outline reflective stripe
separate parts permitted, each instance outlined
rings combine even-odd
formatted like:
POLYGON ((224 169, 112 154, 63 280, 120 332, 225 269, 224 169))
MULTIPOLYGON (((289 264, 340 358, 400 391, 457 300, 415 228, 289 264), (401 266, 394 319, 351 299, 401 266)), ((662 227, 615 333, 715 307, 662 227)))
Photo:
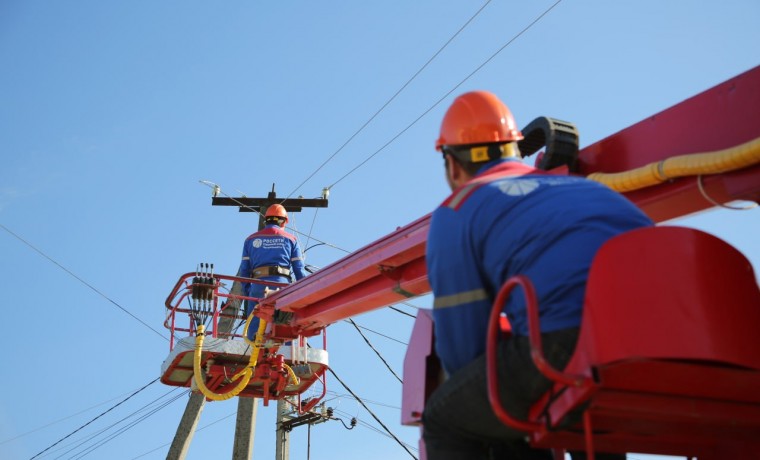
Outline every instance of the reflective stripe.
POLYGON ((472 302, 488 299, 488 292, 484 289, 478 289, 455 294, 436 297, 434 300, 434 308, 444 308, 453 307, 472 302))
POLYGON ((447 206, 452 209, 457 209, 458 207, 471 192, 476 188, 480 187, 483 184, 480 182, 475 182, 466 185, 457 191, 457 193, 448 200, 447 206))
POLYGON ((249 256, 244 256, 243 255, 242 260, 248 260, 250 259, 249 256))
POLYGON ((536 169, 515 161, 508 161, 492 167, 485 172, 478 175, 460 188, 456 190, 440 205, 456 210, 460 207, 475 190, 481 186, 498 180, 510 177, 517 177, 529 174, 538 174, 536 169))
POLYGON ((303 260, 299 257, 295 257, 290 259, 292 260, 290 261, 296 261, 303 260))

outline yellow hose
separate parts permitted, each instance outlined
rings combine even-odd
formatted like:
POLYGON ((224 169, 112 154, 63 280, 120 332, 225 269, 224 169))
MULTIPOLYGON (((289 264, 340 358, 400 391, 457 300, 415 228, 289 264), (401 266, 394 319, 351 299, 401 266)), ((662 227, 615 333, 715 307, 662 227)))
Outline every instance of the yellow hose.
POLYGON ((218 401, 226 400, 236 396, 247 386, 253 374, 253 371, 257 363, 261 343, 266 326, 266 322, 261 319, 254 343, 247 339, 247 331, 253 312, 248 318, 246 325, 246 341, 253 345, 249 363, 244 369, 234 375, 230 381, 241 379, 236 386, 227 392, 220 394, 215 393, 206 387, 204 380, 202 377, 201 366, 202 348, 204 340, 205 326, 200 324, 197 331, 193 365, 195 382, 198 388, 204 396, 211 400, 218 401))
POLYGON ((291 379, 293 385, 297 385, 301 382, 295 374, 291 367, 286 364, 283 365, 286 369, 291 379))
POLYGON ((587 178, 601 183, 619 192, 626 192, 656 185, 670 179, 679 177, 721 173, 741 169, 755 164, 760 163, 760 137, 753 140, 737 146, 719 151, 682 155, 669 158, 628 171, 617 173, 590 173, 587 178))

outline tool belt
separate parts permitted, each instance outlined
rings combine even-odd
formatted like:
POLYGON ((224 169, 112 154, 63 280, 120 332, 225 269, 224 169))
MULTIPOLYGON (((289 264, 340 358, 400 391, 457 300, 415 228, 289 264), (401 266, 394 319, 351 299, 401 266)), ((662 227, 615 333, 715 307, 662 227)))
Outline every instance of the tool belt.
POLYGON ((289 268, 278 266, 262 266, 253 268, 251 278, 255 279, 267 276, 282 276, 289 277, 291 272, 289 268))

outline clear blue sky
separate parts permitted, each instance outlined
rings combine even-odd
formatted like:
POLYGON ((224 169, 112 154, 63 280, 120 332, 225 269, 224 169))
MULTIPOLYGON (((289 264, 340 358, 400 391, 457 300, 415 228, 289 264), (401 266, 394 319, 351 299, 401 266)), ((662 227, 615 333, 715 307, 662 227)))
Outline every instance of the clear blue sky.
MULTIPOLYGON (((754 0, 711 1, 687 0, 588 1, 564 0, 487 63, 489 58, 556 2, 551 0, 491 2, 378 116, 309 180, 302 184, 382 107, 486 2, 439 1, 325 2, 72 1, 68 2, 5 0, 0 5, 0 278, 4 319, 0 443, 3 459, 28 459, 159 376, 169 343, 140 321, 165 334, 163 301, 179 276, 206 260, 228 274, 236 271, 243 239, 257 227, 254 216, 210 205, 211 190, 198 181, 213 180, 229 195, 265 196, 274 183, 279 196, 317 197, 324 186, 334 184, 328 209, 294 216, 295 230, 351 252, 431 211, 447 194, 441 162, 433 147, 442 115, 455 95, 474 89, 492 90, 509 104, 522 127, 541 114, 575 122, 584 146, 760 64, 760 3, 754 0)), ((86 458, 164 459, 186 403, 181 391, 156 383, 50 450, 43 458, 82 458, 86 449, 97 446, 86 458), (98 432, 129 416, 130 429, 122 423, 96 438, 98 432)), ((402 440, 416 447, 418 429, 399 426, 400 385, 349 324, 339 322, 329 329, 331 367, 402 440)), ((328 381, 331 404, 346 421, 356 416, 361 424, 350 432, 334 421, 311 429, 311 460, 410 458, 334 380, 328 381)), ((706 229, 735 244, 760 267, 760 209, 743 212, 713 211, 677 222, 706 229)), ((229 458, 233 446, 235 401, 207 403, 188 459, 229 458)), ((358 324, 384 335, 364 331, 397 373, 401 373, 405 345, 409 337, 413 319, 384 309, 354 318, 358 324)), ((254 458, 274 458, 274 405, 259 410, 254 458)), ((308 252, 308 263, 323 267, 346 254, 323 244, 308 252)), ((307 458, 307 429, 300 426, 291 435, 291 459, 307 458)), ((428 298, 412 301, 417 307, 431 307, 428 298)), ((304 247, 315 243, 302 235, 304 247)))

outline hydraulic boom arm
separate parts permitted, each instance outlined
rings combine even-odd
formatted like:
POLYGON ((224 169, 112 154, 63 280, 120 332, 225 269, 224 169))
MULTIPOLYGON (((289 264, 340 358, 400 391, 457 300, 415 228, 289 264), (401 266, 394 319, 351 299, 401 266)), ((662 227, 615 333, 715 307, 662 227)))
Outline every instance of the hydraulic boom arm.
MULTIPOLYGON (((660 184, 627 191, 623 193, 657 222, 682 216, 734 200, 760 201, 760 150, 756 141, 748 155, 750 165, 736 170, 717 170, 695 176, 669 177, 664 173, 663 161, 681 155, 718 151, 757 140, 760 134, 760 66, 742 74, 589 146, 579 151, 578 170, 584 177, 594 173, 619 173, 650 165, 661 180, 660 184)), ((424 254, 430 214, 407 225, 265 299, 261 304, 294 314, 289 324, 298 334, 311 335, 333 322, 429 293, 424 254)))

